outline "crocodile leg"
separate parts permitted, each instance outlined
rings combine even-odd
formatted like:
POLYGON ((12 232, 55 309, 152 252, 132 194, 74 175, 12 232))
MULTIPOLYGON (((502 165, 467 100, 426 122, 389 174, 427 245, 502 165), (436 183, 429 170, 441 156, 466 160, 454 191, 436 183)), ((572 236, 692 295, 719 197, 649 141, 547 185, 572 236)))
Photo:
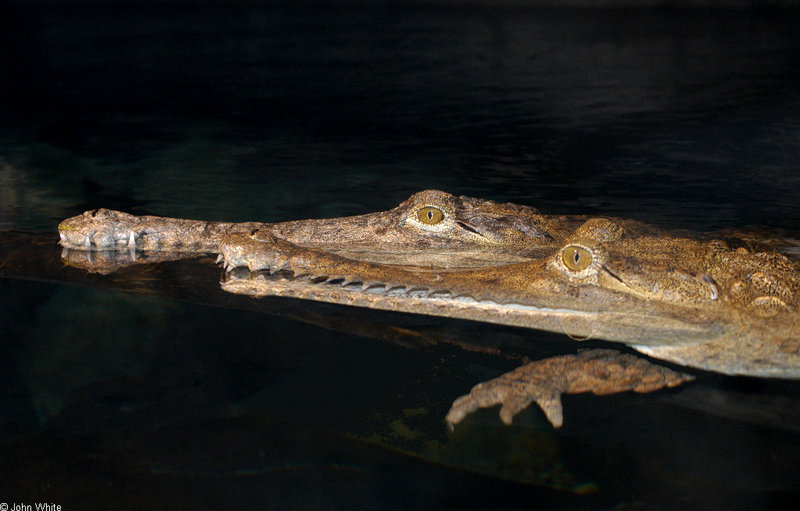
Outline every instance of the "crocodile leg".
POLYGON ((499 377, 476 385, 470 393, 455 400, 445 419, 451 429, 470 413, 477 409, 501 404, 500 417, 505 424, 511 424, 514 415, 526 408, 534 401, 538 404, 554 427, 559 428, 563 422, 561 394, 591 392, 597 395, 611 394, 631 390, 642 394, 667 387, 674 387, 691 380, 692 376, 653 364, 644 359, 612 350, 596 349, 580 351, 577 355, 560 356, 528 363, 499 377))

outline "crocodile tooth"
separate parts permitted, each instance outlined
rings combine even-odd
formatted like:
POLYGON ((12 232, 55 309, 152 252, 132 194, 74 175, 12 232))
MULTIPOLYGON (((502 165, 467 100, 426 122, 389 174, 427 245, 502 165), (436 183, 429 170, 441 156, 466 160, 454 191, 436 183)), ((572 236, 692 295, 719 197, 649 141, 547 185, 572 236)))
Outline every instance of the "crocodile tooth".
POLYGON ((332 276, 328 278, 325 282, 325 283, 333 285, 341 286, 345 286, 346 282, 347 282, 346 277, 341 275, 336 275, 338 276, 332 276))
POLYGON ((61 257, 62 259, 66 257, 69 253, 69 249, 67 247, 63 247, 62 250, 61 257))
POLYGON ((414 297, 427 297, 429 293, 429 289, 424 287, 418 287, 406 288, 406 295, 414 297))
POLYGON ((66 237, 63 233, 59 233, 60 238, 62 242, 66 242, 66 237))
POLYGON ((216 264, 218 264, 224 260, 224 256, 220 253, 217 257, 215 263, 216 264))
POLYGON ((129 246, 129 251, 131 258, 133 262, 136 262, 136 249, 134 244, 133 246, 129 246))
POLYGON ((700 280, 708 286, 710 294, 711 300, 717 300, 719 297, 719 289, 716 283, 712 277, 704 274, 699 276, 700 280))
MULTIPOLYGON (((381 282, 377 281, 363 281, 362 284, 361 288, 362 292, 367 290, 368 288, 380 285, 380 286, 384 286, 385 285, 381 282)), ((388 286, 387 289, 388 291, 388 286)))
POLYGON ((284 264, 274 264, 276 265, 271 265, 268 269, 270 275, 274 275, 277 272, 286 269, 286 265, 284 264))
POLYGON ((134 233, 135 232, 131 231, 130 234, 128 241, 128 246, 131 247, 135 247, 136 243, 134 233))
POLYGON ((442 297, 442 298, 450 296, 452 294, 446 289, 434 289, 429 291, 428 296, 429 297, 442 297))

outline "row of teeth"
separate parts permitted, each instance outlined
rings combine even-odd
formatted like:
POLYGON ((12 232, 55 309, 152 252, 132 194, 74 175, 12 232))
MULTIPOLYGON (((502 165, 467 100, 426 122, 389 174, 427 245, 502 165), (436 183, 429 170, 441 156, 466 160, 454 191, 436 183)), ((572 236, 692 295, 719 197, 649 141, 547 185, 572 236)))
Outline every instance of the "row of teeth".
MULTIPOLYGON (((378 281, 363 281, 363 279, 345 276, 317 276, 292 270, 285 264, 280 266, 271 266, 268 270, 270 276, 280 271, 291 271, 296 279, 304 279, 319 284, 337 285, 343 288, 359 288, 363 292, 368 292, 391 295, 389 294, 429 297, 435 296, 450 297, 457 297, 449 290, 431 289, 424 287, 410 287, 399 284, 388 284, 378 281)), ((131 230, 127 244, 134 262, 136 259, 136 244, 135 233, 131 230)), ((228 262, 220 253, 216 260, 217 264, 222 263, 226 273, 234 270, 236 266, 228 262)), ((84 245, 88 247, 92 245, 91 238, 97 231, 93 231, 87 235, 84 245)), ((60 232, 61 241, 67 243, 66 236, 60 232)))
MULTIPOLYGON (((421 286, 410 286, 399 284, 388 284, 384 282, 376 281, 365 281, 356 278, 341 276, 316 276, 309 274, 294 273, 294 280, 299 280, 309 282, 315 285, 324 285, 368 293, 389 296, 402 296, 424 298, 467 298, 467 297, 456 295, 450 291, 443 289, 433 289, 421 286)), ((266 275, 262 275, 258 278, 266 279, 266 275)))
MULTIPOLYGON (((136 262, 137 258, 135 236, 133 231, 131 231, 127 245, 132 261, 136 262)), ((63 248, 61 256, 63 258, 67 257, 70 247, 75 245, 68 242, 66 237, 63 233, 59 233, 63 248)), ((91 238, 97 231, 92 231, 86 238, 83 246, 88 247, 92 246, 91 238)))
MULTIPOLYGON (((427 298, 458 298, 469 299, 469 296, 458 295, 448 290, 442 289, 433 289, 422 286, 410 286, 402 284, 392 284, 379 281, 365 281, 361 278, 350 276, 334 276, 316 275, 292 269, 287 264, 280 267, 271 267, 256 278, 267 280, 265 273, 272 275, 278 272, 287 272, 292 274, 294 280, 301 280, 317 285, 327 285, 369 293, 391 296, 405 296, 427 298)), ((217 259, 216 263, 222 263, 228 273, 237 267, 225 261, 224 257, 220 254, 217 259)))
MULTIPOLYGON (((92 246, 93 242, 92 240, 97 231, 92 231, 87 234, 83 242, 84 243, 77 244, 88 248, 92 246)), ((136 249, 136 239, 134 231, 131 231, 129 237, 127 241, 127 247, 130 249, 136 249)), ((74 246, 75 244, 69 241, 64 233, 59 233, 62 245, 67 246, 71 245, 74 246)), ((120 243, 113 245, 115 247, 120 246, 120 243)), ((112 247, 112 245, 109 245, 108 248, 112 247)), ((106 246, 100 247, 102 248, 106 246)))
MULTIPOLYGON (((317 284, 324 284, 366 292, 391 296, 431 297, 454 298, 458 297, 469 299, 469 297, 456 295, 450 291, 441 289, 432 289, 420 286, 412 287, 400 284, 389 284, 378 281, 364 281, 363 279, 350 276, 318 276, 293 270, 287 264, 271 266, 267 271, 271 276, 280 271, 290 271, 296 280, 305 280, 317 284)), ((131 230, 126 246, 130 250, 132 259, 136 261, 136 242, 135 233, 131 230)), ((234 270, 237 266, 228 262, 220 253, 216 260, 217 264, 222 263, 226 273, 234 270)), ((86 236, 84 246, 92 247, 92 238, 97 231, 93 231, 86 236)), ((64 244, 68 243, 65 235, 60 233, 61 240, 64 244)), ((262 274, 261 278, 265 278, 262 274)))
POLYGON ((224 269, 226 273, 231 271, 238 267, 237 266, 229 262, 224 258, 223 254, 219 253, 217 257, 215 263, 218 264, 222 263, 224 269))

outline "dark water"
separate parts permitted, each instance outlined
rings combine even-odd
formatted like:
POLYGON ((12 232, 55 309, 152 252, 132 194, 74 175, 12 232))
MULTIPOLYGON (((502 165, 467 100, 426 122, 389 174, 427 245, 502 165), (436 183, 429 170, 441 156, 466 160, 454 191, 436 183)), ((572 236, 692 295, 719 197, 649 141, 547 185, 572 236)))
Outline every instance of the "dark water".
POLYGON ((60 266, 59 251, 47 236, 63 218, 94 207, 203 219, 272 220, 353 214, 385 209, 423 188, 534 205, 547 212, 598 213, 699 230, 761 225, 800 233, 800 46, 793 12, 531 10, 527 9, 370 6, 243 7, 191 1, 180 7, 8 7, 0 16, 0 228, 40 232, 33 237, 3 238, 4 247, 18 245, 36 265, 0 264, 0 502, 54 502, 76 510, 95 498, 105 507, 326 508, 494 507, 515 508, 777 508, 797 500, 800 463, 800 388, 794 383, 699 374, 696 384, 656 395, 574 396, 565 397, 565 427, 554 431, 538 410, 526 411, 508 428, 488 409, 449 434, 442 421, 451 401, 475 383, 518 365, 520 358, 575 352, 575 343, 566 337, 498 327, 275 300, 261 302, 222 296, 216 285, 220 272, 210 264, 174 263, 101 278, 60 266), (512 358, 461 349, 458 344, 501 349, 512 358))

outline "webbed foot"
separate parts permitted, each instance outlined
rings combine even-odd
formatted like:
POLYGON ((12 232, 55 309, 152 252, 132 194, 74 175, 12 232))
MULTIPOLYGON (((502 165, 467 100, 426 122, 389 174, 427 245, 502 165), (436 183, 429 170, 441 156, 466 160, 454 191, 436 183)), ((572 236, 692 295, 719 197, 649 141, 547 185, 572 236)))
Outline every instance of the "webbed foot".
POLYGON ((576 355, 568 355, 531 362, 499 377, 476 385, 470 393, 455 400, 445 419, 451 429, 476 409, 501 404, 500 417, 505 424, 511 424, 514 415, 526 408, 534 401, 539 405, 552 425, 557 428, 563 424, 561 394, 592 392, 597 395, 601 395, 633 390, 639 393, 649 392, 666 387, 674 387, 691 380, 692 376, 650 363, 645 359, 611 350, 595 349, 581 351, 576 355))

